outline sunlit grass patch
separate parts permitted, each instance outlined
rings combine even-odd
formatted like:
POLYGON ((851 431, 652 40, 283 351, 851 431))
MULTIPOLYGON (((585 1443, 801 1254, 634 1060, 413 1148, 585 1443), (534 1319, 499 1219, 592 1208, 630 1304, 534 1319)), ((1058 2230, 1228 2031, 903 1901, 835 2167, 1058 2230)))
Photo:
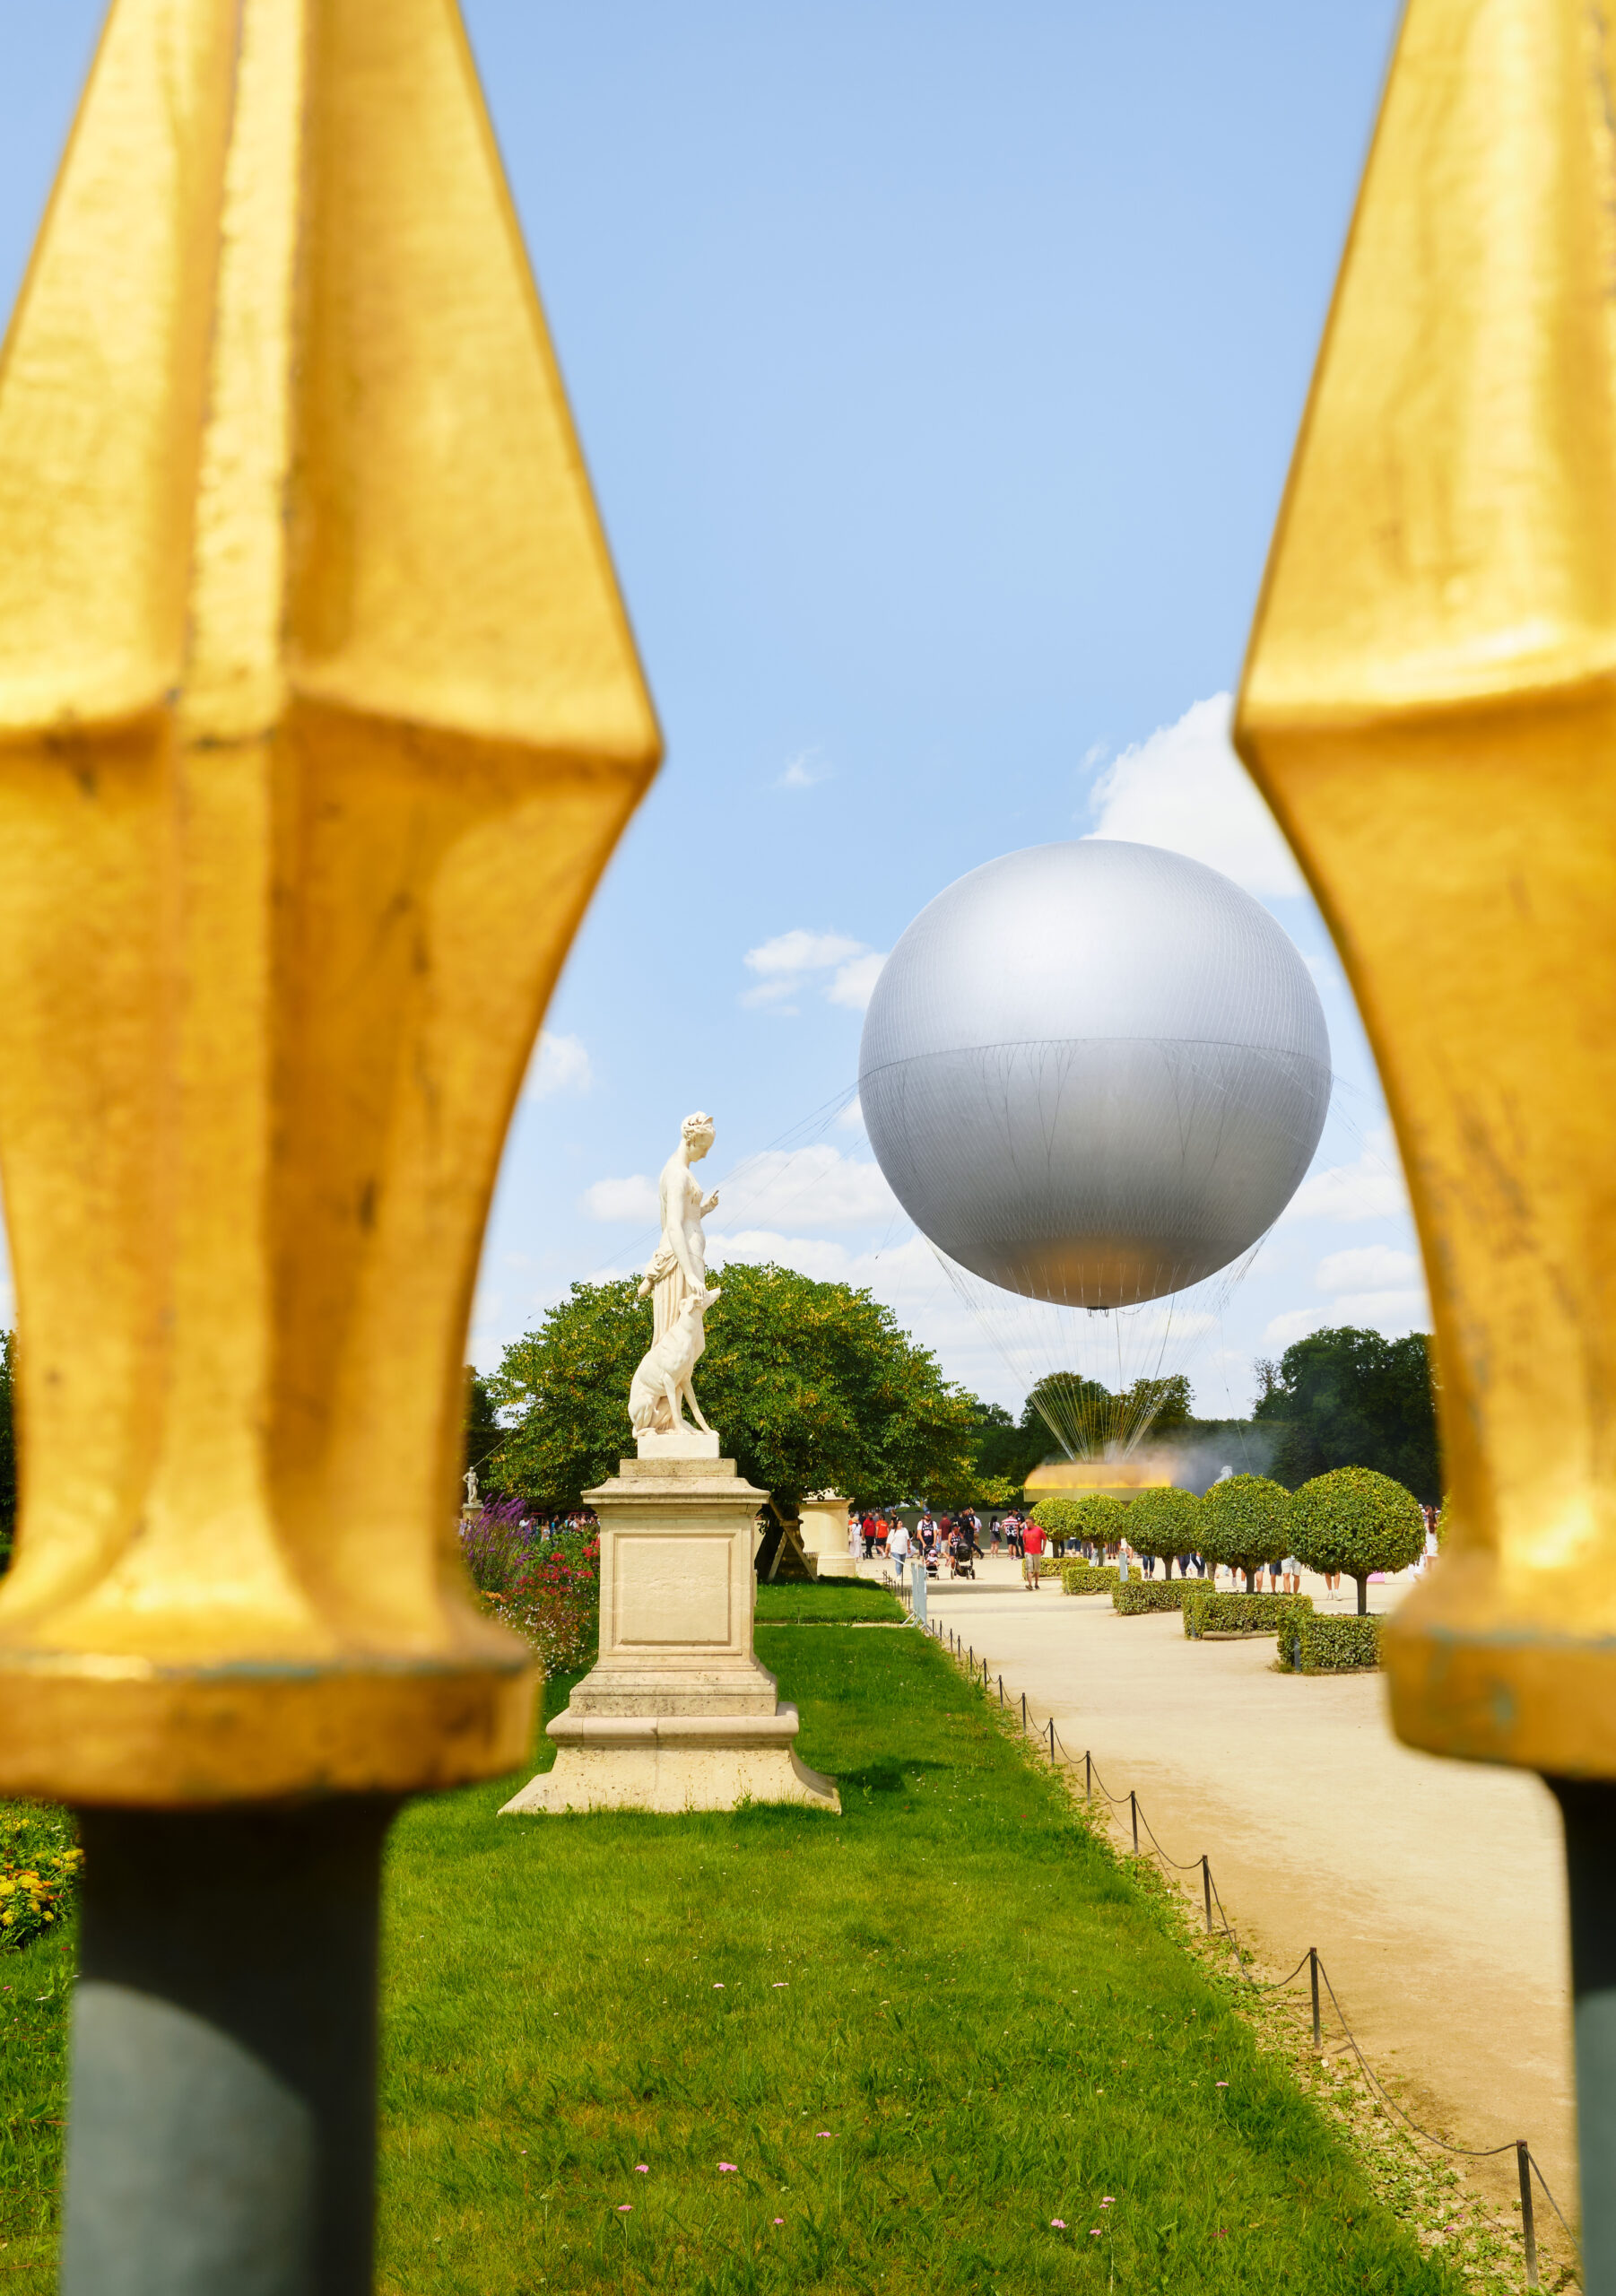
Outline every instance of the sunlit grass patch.
POLYGON ((724 1815, 496 1819, 509 1783, 415 1805, 398 1826, 389 1871, 381 2285, 388 2292, 680 2291, 1163 2290, 1454 2292, 1460 2282, 1376 2203, 1359 2162, 1180 1944, 1162 1901, 1136 1887, 935 1648, 918 1636, 760 1625, 758 1649, 804 1714, 803 1758, 839 1779, 845 1815, 762 1807, 724 1815))

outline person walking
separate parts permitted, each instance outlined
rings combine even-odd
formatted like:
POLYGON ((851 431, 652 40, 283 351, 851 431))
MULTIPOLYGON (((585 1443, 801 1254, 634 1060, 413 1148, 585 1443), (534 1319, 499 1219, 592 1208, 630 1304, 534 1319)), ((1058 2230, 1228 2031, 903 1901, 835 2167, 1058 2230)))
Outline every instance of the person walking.
POLYGON ((1024 1575, 1027 1584, 1035 1591, 1041 1590, 1041 1568, 1046 1542, 1046 1533, 1034 1518, 1030 1518, 1021 1532, 1024 1575))
POLYGON ((900 1517, 894 1523, 889 1533, 887 1552, 889 1559, 896 1567, 900 1577, 907 1563, 910 1549, 909 1533, 900 1517))

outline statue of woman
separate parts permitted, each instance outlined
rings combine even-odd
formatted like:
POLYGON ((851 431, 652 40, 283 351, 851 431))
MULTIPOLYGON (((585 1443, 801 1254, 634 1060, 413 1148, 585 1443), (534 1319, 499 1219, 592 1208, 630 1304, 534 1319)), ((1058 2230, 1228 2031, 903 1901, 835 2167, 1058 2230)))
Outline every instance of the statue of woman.
POLYGON ((653 1294, 653 1345, 672 1327, 686 1298, 707 1291, 703 1217, 717 1206, 717 1190, 705 1196, 689 1167, 707 1156, 716 1135, 712 1118, 699 1110, 683 1119, 680 1144, 664 1168, 658 1182, 662 1239, 639 1285, 638 1297, 653 1294))

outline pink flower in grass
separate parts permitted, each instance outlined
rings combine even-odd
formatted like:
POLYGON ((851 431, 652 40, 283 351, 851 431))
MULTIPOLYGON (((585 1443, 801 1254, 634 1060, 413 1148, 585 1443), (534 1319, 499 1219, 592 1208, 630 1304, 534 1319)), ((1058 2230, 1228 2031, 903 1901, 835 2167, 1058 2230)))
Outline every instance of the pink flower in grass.
POLYGON ((630 2213, 631 2209, 631 2204, 621 2204, 617 2205, 617 2213, 630 2213))
POLYGON ((736 2164, 720 2161, 717 2165, 720 2173, 732 2173, 736 2172, 736 2164))
POLYGON ((832 2132, 827 2131, 821 2131, 817 2133, 818 2137, 822 2138, 830 2138, 832 2135, 832 2132))
POLYGON ((1090 2237, 1100 2237, 1100 2227, 1090 2228, 1090 2237))
POLYGON ((712 1989, 726 1989, 721 1980, 714 1983, 712 1989))
POLYGON ((635 2172, 643 2174, 649 2173, 648 2164, 635 2164, 635 2172))
POLYGON ((1065 2220, 1050 2219, 1051 2228, 1063 2230, 1066 2229, 1065 2220))
POLYGON ((1104 2208, 1114 2205, 1114 2196, 1108 2196, 1103 2197, 1100 2205, 1104 2208))
POLYGON ((1228 2080, 1220 2080, 1215 2083, 1215 2086, 1221 2089, 1226 2088, 1229 2085, 1228 2080))
POLYGON ((774 2225, 782 2225, 785 2220, 781 2217, 777 2216, 773 2221, 774 2225))

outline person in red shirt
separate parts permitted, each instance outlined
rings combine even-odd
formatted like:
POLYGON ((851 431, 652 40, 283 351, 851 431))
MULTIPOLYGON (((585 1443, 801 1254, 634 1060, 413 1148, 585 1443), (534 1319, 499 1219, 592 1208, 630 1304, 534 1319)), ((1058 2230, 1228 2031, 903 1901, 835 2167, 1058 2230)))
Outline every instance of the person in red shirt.
POLYGON ((1026 1579, 1033 1590, 1041 1590, 1041 1562, 1046 1543, 1046 1534, 1035 1520, 1030 1518, 1027 1521, 1022 1534, 1026 1579))

